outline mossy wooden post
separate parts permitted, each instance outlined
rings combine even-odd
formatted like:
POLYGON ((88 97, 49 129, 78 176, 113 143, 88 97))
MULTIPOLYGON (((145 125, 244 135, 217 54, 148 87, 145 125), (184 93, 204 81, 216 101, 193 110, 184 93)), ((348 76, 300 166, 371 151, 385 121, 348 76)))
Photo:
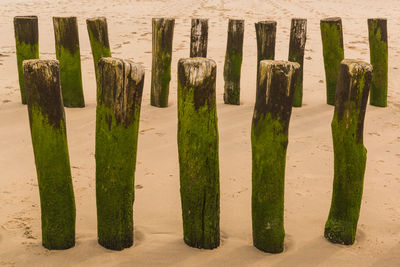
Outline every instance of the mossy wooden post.
POLYGON ((279 253, 283 251, 284 247, 284 197, 285 175, 286 152, 288 143, 288 130, 292 107, 292 102, 295 89, 295 83, 300 65, 296 63, 284 61, 263 60, 260 63, 259 73, 260 79, 257 85, 256 98, 251 131, 252 159, 252 213, 253 243, 256 248, 265 252, 274 253, 279 253))
POLYGON ((67 249, 75 246, 75 205, 73 188, 71 175, 66 130, 65 115, 61 95, 59 68, 59 63, 55 60, 25 60, 23 64, 24 81, 25 83, 32 142, 36 166, 37 176, 40 196, 42 235, 42 243, 45 248, 50 249, 67 249))
POLYGON ((220 203, 219 174, 218 132, 216 106, 216 63, 212 60, 204 58, 190 58, 188 59, 180 59, 178 63, 178 144, 180 175, 180 187, 183 222, 184 242, 191 247, 207 249, 212 249, 218 247, 220 243, 219 220, 220 203))
POLYGON ((335 18, 328 18, 320 20, 320 26, 322 43, 324 63, 325 74, 326 80, 326 94, 327 104, 331 105, 335 105, 335 97, 336 87, 340 69, 340 64, 344 57, 343 35, 341 18, 333 17, 335 18))
POLYGON ((224 72, 224 103, 229 104, 240 105, 240 84, 241 70, 243 51, 244 25, 244 20, 234 20, 230 19, 228 26, 228 36, 226 53, 225 57, 224 72))
POLYGON ((382 18, 377 18, 373 19, 368 19, 369 38, 370 56, 370 61, 373 68, 374 74, 372 78, 371 90, 370 95, 370 104, 375 106, 382 107, 386 107, 387 105, 388 74, 388 50, 387 27, 387 20, 382 18))
POLYGON ((190 57, 207 57, 208 34, 208 19, 192 19, 191 22, 191 30, 190 51, 190 57))
POLYGON ((130 61, 113 58, 102 58, 99 62, 99 77, 98 100, 96 112, 96 142, 95 147, 96 169, 96 200, 97 206, 98 240, 99 244, 108 249, 119 250, 133 246, 133 214, 134 190, 134 180, 136 160, 139 121, 144 80, 144 70, 141 66, 130 61))
POLYGON ((38 30, 38 20, 37 16, 18 16, 14 18, 14 26, 16 46, 17 65, 18 71, 20 89, 21 97, 22 104, 27 104, 26 99, 26 94, 24 82, 23 63, 24 60, 33 59, 39 59, 38 30))
POLYGON ((336 94, 336 101, 333 119, 331 124, 333 141, 334 155, 334 175, 332 199, 331 206, 328 219, 325 226, 325 238, 334 243, 349 245, 354 243, 360 211, 363 189, 363 183, 366 164, 366 150, 363 144, 363 132, 365 112, 371 83, 372 67, 370 64, 361 61, 351 60, 342 60, 336 94))
POLYGON ((55 38, 55 43, 56 57, 60 64, 60 68, 61 86, 63 101, 65 107, 84 107, 85 105, 82 85, 81 62, 80 56, 79 37, 77 19, 76 17, 53 17, 53 22, 55 38))
POLYGON ((172 52, 173 38, 175 19, 153 18, 152 21, 152 65, 151 88, 151 105, 159 107, 168 107, 169 86, 171 77, 171 64, 172 52))
POLYGON ((257 43, 257 85, 259 80, 258 74, 258 70, 260 65, 260 60, 274 60, 275 54, 276 33, 277 27, 277 21, 261 21, 256 23, 255 24, 256 35, 257 43))
POLYGON ((304 52, 306 43, 307 33, 307 19, 297 18, 293 18, 291 22, 291 31, 290 36, 289 51, 288 60, 291 62, 295 62, 299 63, 300 67, 296 82, 295 83, 295 91, 293 99, 293 107, 302 107, 303 89, 303 74, 304 52))

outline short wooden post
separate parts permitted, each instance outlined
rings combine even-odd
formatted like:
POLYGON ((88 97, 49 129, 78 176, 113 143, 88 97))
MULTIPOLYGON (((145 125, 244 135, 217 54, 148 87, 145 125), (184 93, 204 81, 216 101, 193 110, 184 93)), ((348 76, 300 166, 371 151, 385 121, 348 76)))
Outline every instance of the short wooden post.
POLYGON ((374 76, 373 74, 372 80, 370 96, 370 104, 375 106, 382 107, 387 107, 388 74, 388 50, 387 27, 387 20, 383 18, 378 18, 374 19, 368 19, 369 38, 370 56, 370 61, 373 68, 374 76))
POLYGON ((130 61, 113 58, 103 58, 98 62, 99 78, 98 99, 96 113, 96 142, 95 146, 96 164, 96 194, 97 206, 98 240, 99 244, 108 249, 119 250, 133 246, 133 212, 132 208, 134 200, 134 183, 136 160, 139 121, 144 80, 144 70, 141 66, 130 61))
POLYGON ((208 34, 208 19, 192 19, 191 22, 191 32, 190 53, 190 57, 207 57, 208 34))
POLYGON ((365 112, 371 83, 372 67, 370 64, 361 61, 351 60, 342 60, 336 94, 336 101, 334 114, 331 126, 332 131, 334 154, 334 175, 332 199, 329 216, 325 226, 325 238, 334 243, 349 245, 354 243, 360 211, 363 189, 363 183, 366 164, 366 150, 363 144, 363 133, 365 112))
POLYGON ((340 69, 340 64, 344 57, 343 37, 342 24, 341 18, 333 17, 335 18, 328 18, 320 20, 320 26, 322 43, 326 83, 327 104, 331 105, 335 105, 335 98, 336 87, 340 69))
POLYGON ((260 250, 271 253, 279 253, 283 251, 284 247, 284 196, 285 174, 286 153, 288 142, 288 130, 292 107, 292 102, 295 89, 295 83, 300 65, 296 63, 284 61, 264 60, 260 62, 259 74, 260 80, 257 85, 256 100, 253 117, 251 132, 252 156, 252 212, 253 242, 254 246, 260 250))
POLYGON ((296 82, 295 83, 295 91, 293 99, 293 107, 302 107, 303 89, 303 74, 304 52, 306 43, 307 35, 307 19, 297 18, 293 18, 291 22, 291 28, 289 48, 289 53, 288 60, 291 62, 295 62, 299 63, 300 67, 296 82))
POLYGON ((159 107, 168 107, 169 86, 171 77, 171 62, 172 54, 173 38, 175 19, 153 18, 152 21, 152 65, 151 88, 151 105, 159 107))
POLYGON ((76 17, 53 17, 53 22, 55 38, 55 43, 56 57, 60 64, 61 89, 62 91, 63 103, 65 107, 84 107, 85 105, 82 85, 81 62, 80 56, 79 37, 77 19, 76 17))
POLYGON ((18 72, 20 89, 21 97, 22 104, 27 104, 26 99, 26 94, 24 82, 23 66, 22 65, 24 60, 31 59, 39 59, 38 30, 38 20, 37 16, 18 16, 14 18, 14 26, 16 46, 16 51, 18 72))
POLYGON ((220 209, 219 202, 220 197, 219 184, 218 132, 216 106, 216 63, 212 60, 204 58, 190 58, 188 59, 180 59, 178 63, 178 144, 180 175, 180 186, 183 222, 184 242, 191 247, 210 249, 218 247, 220 243, 219 220, 219 213, 220 209))
POLYGON ((75 246, 75 205, 69 158, 64 110, 61 95, 59 69, 59 63, 55 60, 27 60, 23 62, 23 70, 31 133, 32 142, 35 160, 40 195, 42 234, 42 243, 45 248, 50 249, 67 249, 75 246))
POLYGON ((257 85, 259 80, 258 74, 261 60, 274 60, 275 54, 276 33, 277 27, 277 21, 262 21, 255 23, 256 36, 257 42, 257 85))
POLYGON ((228 36, 226 53, 225 57, 224 72, 224 79, 225 83, 224 88, 224 103, 229 104, 240 105, 240 84, 241 70, 243 51, 244 25, 244 20, 234 20, 230 19, 228 26, 228 36))

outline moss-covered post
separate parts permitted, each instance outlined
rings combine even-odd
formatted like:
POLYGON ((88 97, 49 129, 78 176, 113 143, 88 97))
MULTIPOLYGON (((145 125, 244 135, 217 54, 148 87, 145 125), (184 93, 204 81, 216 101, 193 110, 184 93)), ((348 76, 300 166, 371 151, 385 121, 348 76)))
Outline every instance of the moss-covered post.
POLYGON ((152 21, 152 65, 151 88, 151 105, 158 107, 168 107, 169 86, 171 77, 171 64, 172 54, 173 38, 175 19, 153 18, 152 21))
POLYGON ((244 25, 244 20, 235 20, 229 19, 228 30, 228 36, 224 67, 224 103, 229 104, 240 105, 240 84, 241 70, 243 51, 244 25))
POLYGON ((293 107, 302 107, 303 89, 303 74, 304 52, 306 43, 307 33, 307 19, 297 18, 293 18, 291 22, 291 31, 290 36, 289 51, 288 60, 291 62, 295 62, 299 63, 300 67, 299 72, 295 85, 295 91, 293 99, 293 107))
POLYGON ((340 68, 340 64, 344 57, 343 35, 341 18, 336 17, 332 18, 328 18, 320 20, 320 26, 322 43, 324 63, 325 74, 326 80, 326 90, 327 104, 331 105, 335 105, 335 98, 336 86, 339 74, 340 68))
POLYGON ((27 104, 26 99, 26 95, 24 82, 24 78, 23 67, 22 65, 24 60, 33 59, 39 59, 38 30, 38 20, 37 16, 18 16, 14 18, 14 26, 16 46, 17 65, 18 71, 20 89, 21 97, 22 104, 27 104))
POLYGON ((388 50, 387 27, 387 20, 383 18, 377 18, 373 19, 368 19, 369 40, 370 54, 370 61, 373 68, 374 76, 373 74, 372 80, 370 96, 370 104, 375 106, 382 107, 386 107, 387 105, 388 74, 388 50))
POLYGON ((251 131, 252 159, 252 215, 253 243, 255 247, 262 251, 272 253, 279 253, 283 251, 284 247, 284 197, 286 153, 288 142, 288 130, 292 107, 292 102, 295 89, 295 83, 300 66, 298 63, 283 61, 263 60, 260 64, 259 73, 260 79, 257 85, 256 98, 251 131))
POLYGON ((95 148, 96 170, 96 192, 98 235, 98 243, 107 249, 120 250, 133 246, 133 213, 134 191, 134 179, 136 163, 138 132, 144 77, 144 70, 141 66, 130 61, 113 58, 102 58, 99 62, 99 78, 98 99, 96 113, 96 139, 95 148))
POLYGON ((334 175, 332 199, 331 206, 328 219, 325 226, 325 230, 324 234, 325 238, 334 243, 349 245, 354 243, 360 211, 363 189, 364 174, 366 165, 366 149, 363 144, 363 133, 365 112, 371 83, 372 67, 370 64, 361 61, 351 60, 342 60, 336 94, 336 101, 333 119, 331 124, 333 141, 334 155, 334 175))
POLYGON ((212 60, 204 58, 190 58, 188 59, 180 59, 178 63, 178 145, 180 176, 180 188, 183 222, 184 242, 191 247, 207 249, 212 249, 218 247, 220 243, 219 220, 220 205, 219 172, 218 133, 216 106, 216 63, 212 60))
POLYGON ((257 85, 259 80, 258 74, 261 60, 274 60, 275 54, 276 33, 277 27, 277 21, 262 21, 255 23, 256 36, 257 42, 257 85))
POLYGON ((75 205, 73 187, 71 175, 66 130, 65 115, 61 95, 59 68, 59 63, 55 60, 27 60, 23 62, 23 70, 31 133, 32 142, 36 166, 37 175, 40 197, 41 215, 42 235, 42 243, 45 248, 50 249, 67 249, 75 246, 75 205))
POLYGON ((192 19, 191 22, 191 28, 190 53, 190 57, 207 57, 208 34, 208 19, 192 19))
POLYGON ((60 64, 60 68, 61 86, 63 101, 65 107, 84 107, 85 105, 82 85, 81 62, 80 56, 79 37, 77 19, 76 17, 53 17, 53 22, 55 38, 55 43, 56 57, 60 64))

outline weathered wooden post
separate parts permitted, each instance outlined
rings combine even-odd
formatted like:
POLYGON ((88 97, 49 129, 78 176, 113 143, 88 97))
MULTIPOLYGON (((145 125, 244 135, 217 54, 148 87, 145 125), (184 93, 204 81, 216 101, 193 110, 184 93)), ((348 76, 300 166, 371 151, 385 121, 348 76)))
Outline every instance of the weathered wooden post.
POLYGON ((340 68, 340 64, 344 57, 343 37, 342 24, 341 18, 333 17, 335 18, 328 18, 320 20, 320 25, 322 44, 323 50, 324 66, 325 72, 326 82, 327 104, 331 105, 335 105, 335 98, 336 87, 338 79, 340 68))
POLYGON ((208 19, 192 19, 191 22, 191 31, 190 52, 190 57, 207 57, 208 34, 208 19))
POLYGON ((98 64, 99 71, 98 100, 96 112, 96 143, 95 147, 96 167, 96 189, 98 232, 98 243, 107 249, 120 250, 133 246, 133 213, 132 208, 134 200, 134 181, 136 162, 138 132, 144 77, 144 70, 141 66, 130 61, 113 58, 102 58, 98 64))
POLYGON ((27 104, 26 99, 26 94, 24 82, 23 61, 29 59, 39 59, 38 30, 38 20, 37 16, 18 16, 14 18, 14 26, 16 46, 17 65, 18 71, 20 89, 21 97, 22 104, 27 104))
POLYGON ((228 30, 228 36, 224 67, 224 79, 225 83, 224 88, 224 103, 229 104, 240 105, 240 84, 241 70, 243 51, 244 25, 244 20, 235 20, 229 19, 228 30))
POLYGON ((59 69, 59 63, 55 60, 27 60, 23 62, 23 70, 31 133, 32 142, 35 160, 40 195, 42 236, 42 243, 45 248, 50 249, 67 249, 75 245, 75 205, 69 158, 64 110, 61 95, 59 69))
POLYGON ((79 37, 77 19, 76 17, 53 17, 53 22, 55 38, 55 43, 56 57, 60 64, 60 68, 61 86, 63 101, 65 107, 84 107, 85 105, 82 85, 81 62, 80 56, 79 37))
POLYGON ((153 18, 152 21, 152 65, 151 88, 151 105, 159 107, 168 107, 169 86, 171 77, 171 64, 172 52, 173 38, 175 19, 153 18))
POLYGON ((261 21, 255 24, 256 35, 257 43, 257 85, 260 77, 258 77, 260 62, 262 60, 274 60, 275 54, 276 33, 277 25, 277 21, 261 21))
POLYGON ((370 96, 370 104, 375 106, 382 107, 386 107, 387 105, 388 74, 388 51, 387 28, 387 20, 382 18, 378 18, 374 19, 368 19, 369 38, 370 56, 370 61, 373 68, 374 76, 373 74, 372 80, 370 96))
POLYGON ((256 100, 253 117, 251 132, 252 156, 252 211, 253 243, 255 247, 263 251, 271 253, 279 253, 283 251, 284 247, 284 195, 285 173, 286 153, 288 142, 288 130, 292 107, 292 102, 295 89, 295 83, 300 66, 298 63, 283 61, 264 60, 260 62, 259 75, 260 79, 257 85, 256 100))
POLYGON ((178 144, 180 175, 180 187, 183 222, 184 242, 190 246, 198 248, 211 249, 218 247, 220 243, 219 222, 219 201, 220 197, 219 184, 219 164, 218 141, 218 132, 216 106, 216 63, 212 60, 204 58, 179 59, 178 66, 178 144))
POLYGON ((363 144, 363 133, 365 112, 371 83, 372 67, 370 64, 360 61, 347 59, 342 61, 337 85, 335 109, 331 126, 332 131, 334 154, 334 175, 332 199, 329 216, 325 226, 325 238, 334 243, 349 245, 354 243, 360 211, 363 189, 363 183, 366 164, 366 150, 363 144))
POLYGON ((302 107, 303 89, 303 74, 304 52, 306 43, 307 35, 307 19, 297 18, 293 18, 291 22, 291 28, 289 48, 289 52, 288 61, 295 62, 299 63, 300 67, 296 82, 295 83, 295 91, 293 99, 293 107, 302 107))

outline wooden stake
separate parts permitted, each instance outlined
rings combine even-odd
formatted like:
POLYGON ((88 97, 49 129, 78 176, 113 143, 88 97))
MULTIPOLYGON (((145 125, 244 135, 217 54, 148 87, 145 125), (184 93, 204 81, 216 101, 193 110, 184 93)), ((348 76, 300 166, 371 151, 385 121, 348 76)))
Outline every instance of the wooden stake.
POLYGON ((191 32, 190 53, 190 57, 207 57, 208 32, 208 19, 192 19, 191 22, 191 32))
MULTIPOLYGON (((261 21, 255 24, 256 35, 257 43, 257 74, 259 69, 261 59, 262 60, 274 60, 275 54, 276 31, 277 27, 277 21, 261 21)), ((259 78, 257 75, 257 83, 258 85, 259 78)))

